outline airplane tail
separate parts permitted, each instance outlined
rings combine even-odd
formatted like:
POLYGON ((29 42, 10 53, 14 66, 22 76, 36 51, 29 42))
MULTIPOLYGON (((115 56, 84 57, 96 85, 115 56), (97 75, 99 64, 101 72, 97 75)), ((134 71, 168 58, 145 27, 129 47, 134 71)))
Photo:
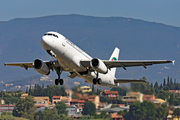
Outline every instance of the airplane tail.
MULTIPOLYGON (((116 47, 113 52, 109 60, 110 61, 117 61, 119 56, 120 49, 119 49, 116 47)), ((111 71, 114 77, 115 77, 116 69, 117 68, 111 68, 111 71)))

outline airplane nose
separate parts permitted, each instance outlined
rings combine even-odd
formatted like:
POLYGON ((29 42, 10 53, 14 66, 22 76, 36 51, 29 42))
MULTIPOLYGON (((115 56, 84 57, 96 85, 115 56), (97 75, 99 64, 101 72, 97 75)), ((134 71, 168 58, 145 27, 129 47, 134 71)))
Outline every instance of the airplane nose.
POLYGON ((49 48, 50 42, 50 38, 49 40, 47 36, 43 36, 41 42, 41 43, 43 47, 43 48, 47 50, 49 48))

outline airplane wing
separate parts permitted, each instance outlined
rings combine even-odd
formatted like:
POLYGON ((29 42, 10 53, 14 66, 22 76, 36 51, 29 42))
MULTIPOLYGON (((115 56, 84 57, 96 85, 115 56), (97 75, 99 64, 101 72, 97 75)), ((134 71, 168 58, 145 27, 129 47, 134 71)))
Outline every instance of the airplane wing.
POLYGON ((140 60, 136 61, 132 60, 128 61, 126 60, 124 61, 103 61, 106 65, 107 66, 110 68, 117 67, 123 67, 126 71, 126 67, 140 66, 144 66, 142 67, 147 68, 145 67, 151 65, 155 64, 159 64, 170 63, 174 63, 174 61, 168 60, 141 60, 143 61, 140 60))
MULTIPOLYGON (((102 60, 108 68, 119 67, 123 67, 126 71, 126 67, 140 66, 144 66, 142 67, 147 68, 145 67, 151 65, 156 64, 171 63, 175 64, 174 63, 174 61, 168 60, 124 60, 116 61, 102 60)), ((84 60, 86 61, 81 61, 81 64, 85 67, 90 67, 90 61, 84 60)))
POLYGON ((25 68, 27 71, 28 69, 29 68, 33 68, 33 63, 31 62, 27 62, 25 63, 4 63, 5 66, 19 66, 25 68))
POLYGON ((114 81, 117 83, 133 83, 146 82, 145 80, 134 80, 122 79, 115 79, 114 81))
MULTIPOLYGON (((28 69, 29 68, 35 68, 33 66, 33 62, 23 62, 25 63, 21 62, 23 63, 4 63, 5 66, 19 66, 25 68, 27 71, 28 69)), ((46 63, 46 65, 50 68, 52 68, 52 62, 54 67, 59 67, 60 66, 58 62, 59 61, 44 61, 42 62, 46 63)))

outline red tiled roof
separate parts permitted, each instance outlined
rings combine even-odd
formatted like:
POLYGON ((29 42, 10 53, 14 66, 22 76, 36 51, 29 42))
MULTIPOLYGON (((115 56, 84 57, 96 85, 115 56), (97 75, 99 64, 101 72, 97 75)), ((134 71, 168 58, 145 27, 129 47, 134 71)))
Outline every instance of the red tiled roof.
POLYGON ((61 98, 61 96, 53 96, 53 99, 57 98, 61 98))
POLYGON ((111 116, 111 118, 115 118, 113 119, 118 118, 123 118, 122 115, 118 115, 117 113, 112 113, 111 116))
POLYGON ((69 102, 75 102, 82 103, 86 102, 84 100, 74 99, 69 102))
POLYGON ((88 99, 88 97, 80 97, 80 99, 88 99))
POLYGON ((93 99, 97 96, 94 95, 93 96, 89 96, 89 98, 93 99))
POLYGON ((16 105, 0 105, 0 107, 14 107, 16 105))
POLYGON ((139 100, 137 100, 126 100, 126 102, 135 102, 139 100))
POLYGON ((105 94, 118 94, 118 92, 116 91, 104 91, 105 94))
POLYGON ((143 97, 156 97, 153 95, 143 95, 143 97))

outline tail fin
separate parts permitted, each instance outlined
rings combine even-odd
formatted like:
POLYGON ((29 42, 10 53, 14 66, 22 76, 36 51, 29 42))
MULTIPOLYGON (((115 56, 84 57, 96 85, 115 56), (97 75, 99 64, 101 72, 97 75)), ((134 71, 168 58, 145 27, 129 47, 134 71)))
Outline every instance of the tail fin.
MULTIPOLYGON (((117 61, 119 56, 120 49, 119 49, 116 47, 113 52, 109 60, 110 61, 117 61)), ((112 68, 111 70, 114 77, 115 77, 116 69, 117 68, 112 68)))

